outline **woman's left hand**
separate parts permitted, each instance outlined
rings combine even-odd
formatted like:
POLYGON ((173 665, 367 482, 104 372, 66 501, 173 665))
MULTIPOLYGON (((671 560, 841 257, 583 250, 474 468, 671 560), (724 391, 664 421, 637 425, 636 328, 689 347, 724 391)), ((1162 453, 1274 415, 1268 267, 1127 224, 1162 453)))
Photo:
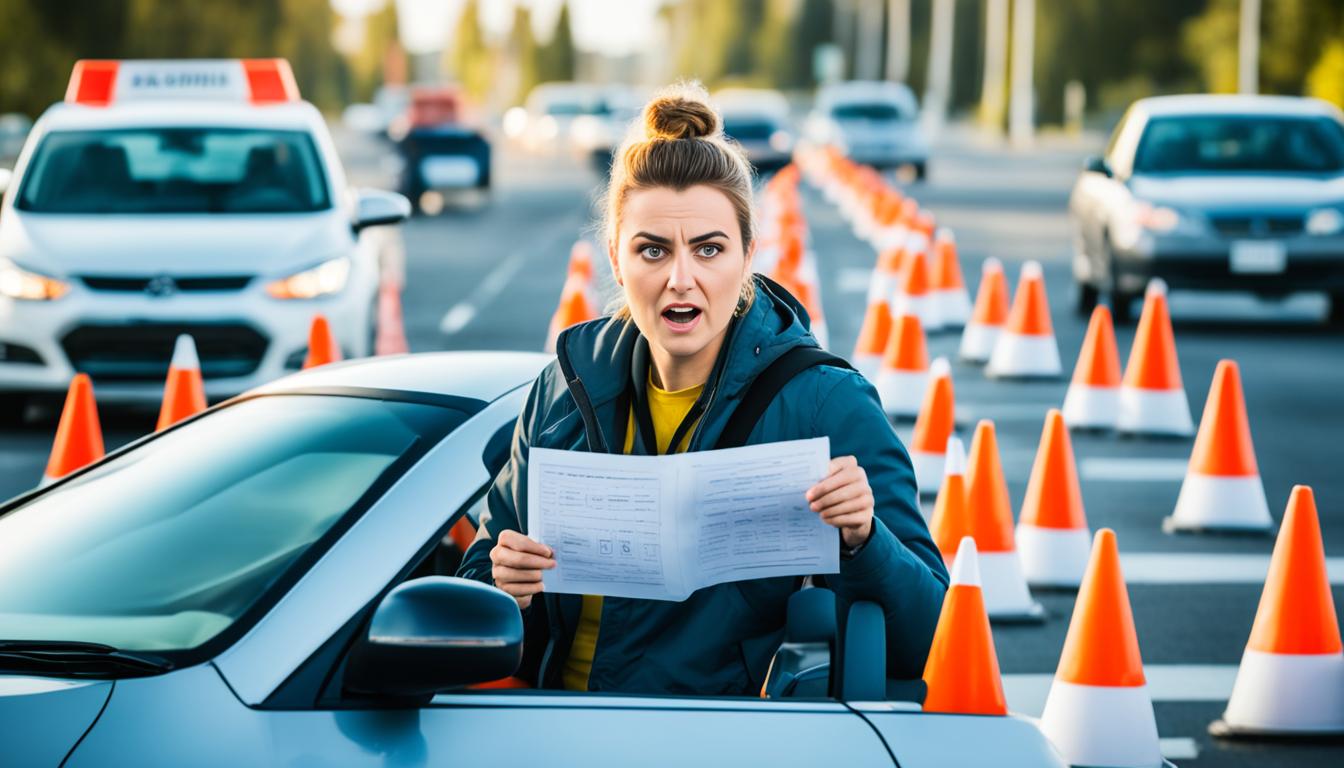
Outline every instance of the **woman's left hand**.
POLYGON ((828 476, 807 491, 806 496, 812 510, 818 513, 823 521, 832 526, 839 528, 844 545, 850 548, 856 547, 866 542, 872 533, 874 506, 874 497, 864 469, 859 465, 854 455, 833 458, 830 463, 828 476))

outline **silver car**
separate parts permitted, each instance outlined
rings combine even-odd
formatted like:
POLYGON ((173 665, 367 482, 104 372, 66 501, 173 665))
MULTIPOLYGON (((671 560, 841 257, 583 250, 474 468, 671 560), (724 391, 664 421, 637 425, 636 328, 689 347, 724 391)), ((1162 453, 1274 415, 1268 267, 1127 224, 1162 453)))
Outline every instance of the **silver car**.
POLYGON ((1324 101, 1294 97, 1190 95, 1143 99, 1133 103, 1113 133, 1104 157, 1089 158, 1073 189, 1070 206, 1075 235, 1073 270, 1079 289, 1078 310, 1088 313, 1105 292, 1118 321, 1130 318, 1131 305, 1151 277, 1161 277, 1174 289, 1248 291, 1271 298, 1299 291, 1325 291, 1332 299, 1331 319, 1344 323, 1344 114, 1324 101))
POLYGON ((880 168, 912 168, 914 177, 922 179, 926 176, 929 153, 928 142, 919 124, 918 104, 912 91, 905 84, 883 81, 848 81, 825 86, 817 94, 814 110, 807 119, 806 132, 811 142, 836 146, 853 161, 880 168))
POLYGON ((513 675, 522 654, 523 620, 513 599, 495 588, 445 575, 440 541, 461 515, 477 516, 487 482, 508 457, 514 423, 534 377, 550 358, 531 354, 441 353, 346 362, 295 374, 123 448, 95 465, 0 507, 0 728, 5 766, 206 765, 368 766, 531 765, 903 765, 1063 766, 1034 724, 1021 718, 922 714, 917 683, 885 682, 881 610, 871 603, 856 603, 843 643, 834 642, 834 603, 823 588, 800 591, 764 698, 613 695, 468 687, 513 675))

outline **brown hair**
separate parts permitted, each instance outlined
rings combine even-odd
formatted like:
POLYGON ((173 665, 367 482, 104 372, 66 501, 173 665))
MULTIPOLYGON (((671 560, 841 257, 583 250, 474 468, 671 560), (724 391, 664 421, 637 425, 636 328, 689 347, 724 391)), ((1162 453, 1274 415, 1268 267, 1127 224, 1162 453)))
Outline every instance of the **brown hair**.
MULTIPOLYGON (((755 238, 752 169, 741 149, 724 136, 720 115, 711 104, 703 87, 693 82, 674 85, 662 90, 647 103, 614 157, 607 189, 604 222, 608 242, 615 242, 625 199, 632 190, 666 187, 679 191, 698 185, 713 187, 728 197, 736 213, 745 254, 755 238)), ((749 305, 754 297, 754 282, 748 278, 743 287, 743 305, 749 305)), ((628 317, 628 308, 623 308, 616 314, 628 317)))

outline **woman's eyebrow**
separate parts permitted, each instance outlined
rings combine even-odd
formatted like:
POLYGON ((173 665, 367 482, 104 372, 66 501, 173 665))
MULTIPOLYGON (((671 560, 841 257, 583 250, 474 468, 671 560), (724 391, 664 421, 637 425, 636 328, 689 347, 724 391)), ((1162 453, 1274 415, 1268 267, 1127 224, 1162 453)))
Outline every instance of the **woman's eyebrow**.
POLYGON ((655 235, 642 231, 637 233, 633 236, 636 238, 643 238, 661 245, 672 245, 672 239, 655 235))
POLYGON ((716 237, 725 238, 729 237, 724 232, 716 230, 712 232, 700 235, 689 240, 687 243, 693 245, 716 237))

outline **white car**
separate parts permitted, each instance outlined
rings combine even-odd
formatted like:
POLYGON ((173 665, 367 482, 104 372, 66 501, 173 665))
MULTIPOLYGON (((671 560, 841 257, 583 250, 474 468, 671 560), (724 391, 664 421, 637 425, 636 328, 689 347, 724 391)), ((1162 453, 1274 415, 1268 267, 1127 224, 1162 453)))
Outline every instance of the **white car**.
POLYGON ((923 713, 921 683, 885 680, 885 623, 876 604, 857 602, 837 642, 835 598, 825 589, 802 589, 789 604, 788 626, 762 696, 640 695, 468 687, 513 675, 524 652, 524 622, 514 599, 491 586, 453 577, 438 555, 444 535, 463 514, 478 518, 487 485, 508 459, 514 424, 538 372, 553 359, 539 354, 446 352, 345 361, 296 374, 143 439, 66 478, 0 506, 0 729, 4 766, 336 766, 581 765, 593 768, 624 766, 996 766, 1002 768, 1063 768, 1064 764, 1036 726, 1025 718, 923 713))
POLYGON ((879 168, 912 167, 916 178, 925 178, 929 153, 928 142, 919 125, 917 101, 908 86, 900 83, 880 81, 847 81, 826 86, 818 92, 814 110, 807 120, 807 135, 814 143, 835 145, 852 160, 879 168))
POLYGON ((392 192, 350 189, 321 113, 299 97, 287 62, 274 60, 83 61, 76 64, 65 102, 51 106, 35 124, 10 177, 0 214, 0 410, 13 418, 31 394, 63 391, 76 371, 92 376, 101 400, 151 400, 159 397, 176 335, 191 333, 198 347, 207 394, 213 399, 235 394, 277 378, 302 364, 312 315, 324 313, 347 356, 370 353, 379 279, 377 240, 365 236, 366 227, 399 222, 409 214, 409 202, 392 192))

